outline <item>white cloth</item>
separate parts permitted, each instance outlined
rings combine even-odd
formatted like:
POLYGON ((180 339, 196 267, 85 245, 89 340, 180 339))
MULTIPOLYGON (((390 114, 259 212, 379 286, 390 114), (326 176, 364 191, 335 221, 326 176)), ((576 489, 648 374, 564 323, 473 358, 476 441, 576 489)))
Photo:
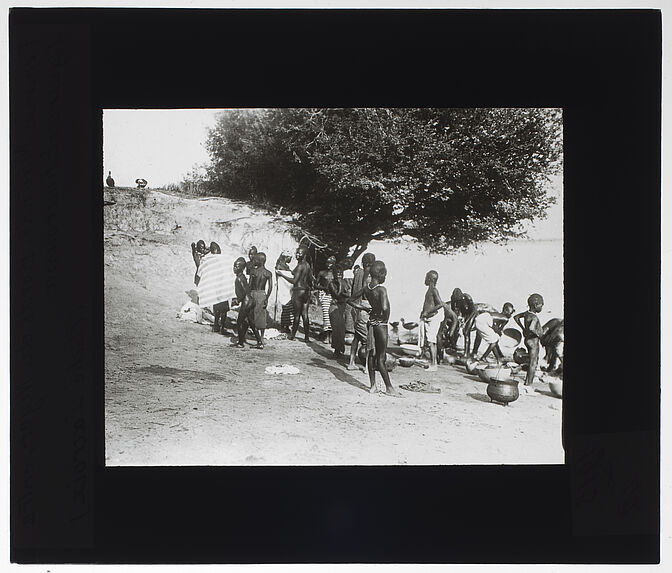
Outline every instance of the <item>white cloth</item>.
POLYGON ((202 258, 196 274, 200 279, 197 289, 199 298, 199 306, 204 307, 211 307, 215 304, 230 300, 235 297, 235 277, 232 272, 226 258, 220 254, 208 254, 202 258))
POLYGON ((419 331, 418 346, 420 353, 422 350, 426 342, 435 343, 436 344, 441 325, 445 318, 445 309, 442 307, 433 317, 419 319, 419 331))
POLYGON ((487 312, 483 312, 477 316, 474 323, 477 331, 483 340, 488 344, 496 343, 500 340, 500 336, 493 330, 493 318, 491 314, 487 312))

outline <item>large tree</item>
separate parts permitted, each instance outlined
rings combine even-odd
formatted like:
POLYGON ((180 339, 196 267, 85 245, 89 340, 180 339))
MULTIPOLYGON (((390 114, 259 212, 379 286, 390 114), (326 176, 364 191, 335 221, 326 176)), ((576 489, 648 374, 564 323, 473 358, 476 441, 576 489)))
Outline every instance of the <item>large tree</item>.
POLYGON ((483 109, 403 108, 301 109, 242 110, 222 113, 207 142, 212 162, 208 171, 209 191, 235 198, 248 198, 269 207, 282 206, 294 213, 297 224, 327 243, 335 253, 359 255, 373 238, 397 240, 410 237, 433 252, 448 252, 480 241, 500 241, 523 235, 523 223, 542 217, 553 200, 546 192, 547 177, 559 169, 562 152, 561 116, 558 109, 483 109))

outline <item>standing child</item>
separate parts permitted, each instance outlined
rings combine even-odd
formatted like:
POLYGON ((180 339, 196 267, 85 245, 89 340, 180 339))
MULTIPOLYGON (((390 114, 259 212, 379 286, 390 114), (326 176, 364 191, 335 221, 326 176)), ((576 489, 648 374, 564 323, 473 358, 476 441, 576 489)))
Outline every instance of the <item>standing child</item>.
POLYGON ((328 289, 332 301, 329 314, 332 327, 331 345, 334 350, 335 357, 339 357, 343 355, 345 351, 345 321, 347 309, 347 300, 350 293, 343 275, 343 269, 339 264, 333 267, 334 278, 328 285, 328 289))
POLYGON ((543 334, 542 328, 538 318, 537 313, 541 311, 544 303, 543 298, 540 294, 534 293, 528 299, 528 310, 515 316, 514 320, 523 331, 524 343, 528 350, 529 356, 529 363, 525 382, 525 386, 532 386, 534 379, 536 369, 538 365, 540 339, 543 334))
POLYGON ((430 351, 431 363, 427 371, 437 371, 437 342, 441 325, 444 319, 444 303, 441 299, 436 285, 438 281, 438 273, 432 269, 426 275, 424 284, 428 287, 426 292, 422 310, 420 314, 420 332, 418 344, 420 353, 422 353, 425 342, 429 343, 430 351), (439 316, 440 309, 442 311, 439 316))
POLYGON ((376 391, 375 374, 376 368, 380 373, 386 388, 385 395, 397 397, 403 396, 392 386, 386 364, 386 358, 388 339, 388 331, 387 327, 390 313, 389 301, 386 290, 383 285, 387 272, 384 261, 375 261, 370 269, 371 281, 361 292, 352 294, 356 297, 363 295, 371 307, 368 323, 367 345, 368 355, 367 363, 370 382, 370 394, 376 391))
POLYGON ((235 283, 235 292, 236 296, 232 302, 232 306, 238 306, 238 318, 237 322, 238 340, 236 346, 242 348, 244 347, 246 331, 250 325, 258 344, 256 348, 263 348, 262 340, 252 320, 250 320, 254 304, 249 295, 249 285, 244 272, 246 268, 246 262, 243 257, 239 257, 234 263, 233 271, 236 276, 235 283))
POLYGON ((323 336, 326 343, 331 343, 332 327, 330 319, 330 309, 332 301, 328 286, 334 277, 333 269, 336 262, 336 257, 330 255, 326 262, 326 268, 320 271, 317 276, 317 280, 318 298, 322 309, 323 321, 323 336))
POLYGON ((291 300, 291 288, 288 281, 282 279, 281 276, 289 277, 293 276, 288 262, 291 262, 292 256, 289 251, 283 251, 277 260, 275 265, 276 279, 276 298, 280 301, 281 307, 281 317, 280 321, 282 330, 288 333, 291 332, 291 328, 293 321, 294 310, 291 300))
POLYGON ((293 271, 291 277, 283 275, 283 278, 292 284, 292 298, 291 300, 294 311, 294 319, 291 332, 287 339, 294 340, 299 327, 299 322, 302 317, 304 328, 304 338, 305 342, 309 342, 309 329, 308 306, 310 299, 310 291, 313 281, 312 269, 306 259, 308 251, 305 246, 299 246, 296 251, 296 257, 297 265, 293 271))
POLYGON ((254 256, 254 266, 250 273, 250 297, 254 302, 254 308, 253 312, 254 322, 254 326, 260 331, 262 343, 266 326, 266 311, 269 298, 273 288, 273 275, 269 270, 265 268, 266 257, 265 253, 261 252, 254 256))
POLYGON ((367 330, 368 314, 371 309, 367 300, 361 298, 364 291, 364 287, 371 281, 370 270, 375 261, 375 255, 372 253, 365 253, 362 258, 362 262, 363 268, 355 268, 353 282, 351 291, 352 295, 348 302, 352 307, 351 313, 352 315, 354 335, 350 350, 350 358, 347 370, 356 370, 355 360, 357 356, 358 348, 359 344, 366 344, 368 328, 367 330))

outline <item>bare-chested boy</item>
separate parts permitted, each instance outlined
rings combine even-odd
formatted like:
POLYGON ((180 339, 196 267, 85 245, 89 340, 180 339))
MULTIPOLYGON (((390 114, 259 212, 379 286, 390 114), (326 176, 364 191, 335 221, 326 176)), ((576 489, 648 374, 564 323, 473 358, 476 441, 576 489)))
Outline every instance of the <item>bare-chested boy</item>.
POLYGON ((250 297, 254 302, 253 318, 254 326, 260 331, 262 342, 266 326, 266 311, 269 298, 273 288, 273 274, 265 267, 266 257, 265 253, 261 252, 254 256, 254 267, 250 273, 250 297))
MULTIPOLYGON (((371 282, 358 293, 354 293, 354 297, 363 295, 371 306, 371 311, 369 315, 367 343, 368 355, 367 363, 370 382, 370 393, 376 392, 375 375, 376 368, 380 373, 386 387, 386 395, 397 397, 403 397, 392 385, 386 366, 388 335, 388 323, 390 312, 389 301, 386 290, 383 285, 387 272, 384 261, 376 261, 371 265, 370 270, 371 282)), ((359 306, 364 309, 361 305, 352 305, 356 307, 359 306)))
MULTIPOLYGON (((424 331, 424 338, 429 345, 430 349, 431 363, 427 371, 437 371, 437 342, 441 325, 444 319, 445 308, 447 305, 442 301, 436 285, 438 281, 438 273, 431 269, 426 275, 424 284, 428 287, 425 296, 422 310, 420 314, 421 326, 424 331), (439 310, 443 312, 439 316, 439 310)), ((422 352, 423 338, 422 335, 419 340, 420 352, 422 352)))
POLYGON ((531 386, 534 381, 534 376, 538 365, 540 340, 543 334, 543 330, 536 314, 542 310, 544 302, 541 295, 535 293, 528 297, 528 310, 519 314, 514 316, 514 320, 523 331, 524 343, 528 350, 529 356, 529 363, 525 382, 525 386, 531 386))
POLYGON ((312 269, 306 260, 307 250, 304 246, 299 246, 295 253, 297 264, 293 272, 293 277, 289 277, 282 275, 284 279, 293 284, 291 301, 294 309, 294 318, 291 333, 288 337, 289 340, 294 340, 299 327, 300 318, 303 318, 304 332, 304 338, 305 342, 309 342, 309 330, 308 307, 310 299, 310 289, 313 283, 313 278, 312 269))
POLYGON ((238 340, 236 346, 242 348, 244 347, 246 333, 249 325, 250 326, 257 341, 257 348, 263 348, 262 340, 260 335, 253 322, 251 315, 253 311, 254 304, 249 295, 249 284, 245 276, 246 262, 243 257, 239 257, 234 263, 233 269, 236 276, 235 285, 235 290, 236 296, 233 302, 233 306, 238 306, 238 317, 237 322, 238 340))
POLYGON ((353 274, 352 295, 348 302, 352 308, 352 316, 354 335, 350 350, 350 358, 347 370, 356 370, 355 360, 357 356, 358 348, 360 343, 366 344, 367 336, 367 330, 368 314, 371 309, 367 299, 362 300, 363 289, 371 281, 370 272, 371 267, 375 261, 375 255, 372 253, 365 253, 362 258, 362 264, 363 268, 356 268, 353 274))

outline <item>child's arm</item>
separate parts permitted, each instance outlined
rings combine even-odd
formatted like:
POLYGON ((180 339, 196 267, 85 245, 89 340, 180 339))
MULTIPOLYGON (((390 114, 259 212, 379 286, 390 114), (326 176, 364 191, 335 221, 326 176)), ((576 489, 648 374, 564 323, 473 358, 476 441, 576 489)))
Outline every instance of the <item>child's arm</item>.
POLYGON ((526 312, 521 312, 513 317, 514 320, 519 327, 524 331, 526 330, 524 325, 521 321, 521 319, 525 316, 526 312))
POLYGON ((365 287, 362 287, 361 289, 356 292, 353 292, 350 296, 347 302, 361 298, 365 291, 365 287))
POLYGON ((444 304, 444 308, 446 320, 451 319, 451 325, 449 333, 449 337, 452 338, 457 330, 458 326, 458 318, 456 313, 452 309, 448 303, 444 304))
POLYGON ((269 271, 267 269, 266 273, 268 289, 266 296, 267 301, 269 299, 273 289, 273 274, 269 271))
POLYGON ((385 287, 380 287, 379 299, 381 304, 380 315, 383 322, 388 322, 390 313, 389 301, 385 287))
POLYGON ((531 322, 529 330, 533 333, 539 338, 541 338, 543 334, 543 330, 541 326, 540 322, 536 314, 531 322))

